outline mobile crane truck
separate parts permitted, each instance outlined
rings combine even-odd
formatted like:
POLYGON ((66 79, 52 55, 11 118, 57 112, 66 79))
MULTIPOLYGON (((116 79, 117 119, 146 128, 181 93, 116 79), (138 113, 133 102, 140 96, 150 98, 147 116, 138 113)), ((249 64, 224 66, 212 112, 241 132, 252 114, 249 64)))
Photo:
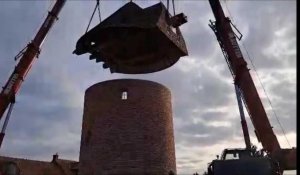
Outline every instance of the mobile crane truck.
MULTIPOLYGON (((236 29, 228 17, 225 16, 219 0, 209 0, 210 5, 216 21, 212 22, 211 20, 209 25, 215 34, 231 73, 233 77, 236 88, 240 93, 240 96, 244 103, 254 127, 256 136, 258 140, 262 145, 264 151, 258 151, 249 147, 249 140, 245 139, 246 143, 246 149, 225 149, 220 159, 213 160, 209 165, 206 174, 213 175, 275 175, 282 174, 284 170, 296 170, 296 148, 286 149, 282 149, 273 131, 262 103, 246 63, 237 41, 240 37, 234 33, 232 26, 236 29), (228 159, 231 155, 235 159, 228 159)), ((245 133, 247 125, 246 126, 242 119, 242 124, 244 135, 246 137, 245 133)))

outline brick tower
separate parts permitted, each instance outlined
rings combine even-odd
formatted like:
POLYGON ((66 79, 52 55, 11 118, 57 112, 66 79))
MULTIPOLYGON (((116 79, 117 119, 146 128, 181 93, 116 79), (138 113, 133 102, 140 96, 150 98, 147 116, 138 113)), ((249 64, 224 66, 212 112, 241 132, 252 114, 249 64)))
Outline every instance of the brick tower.
POLYGON ((79 175, 163 175, 176 174, 175 150, 174 141, 172 112, 171 95, 170 90, 160 84, 151 81, 132 79, 119 79, 97 83, 86 90, 85 96, 81 142, 79 164, 79 175))

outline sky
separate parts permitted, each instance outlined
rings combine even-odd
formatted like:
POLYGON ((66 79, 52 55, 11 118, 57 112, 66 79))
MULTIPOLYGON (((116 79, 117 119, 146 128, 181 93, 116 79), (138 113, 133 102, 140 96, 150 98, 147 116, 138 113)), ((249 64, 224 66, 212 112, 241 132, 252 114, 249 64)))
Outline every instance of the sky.
MULTIPOLYGON (((159 72, 142 75, 111 74, 108 70, 102 69, 102 65, 89 60, 87 55, 77 56, 72 53, 80 36, 84 34, 96 1, 90 1, 68 0, 59 16, 59 20, 53 26, 42 47, 42 51, 25 80, 17 96, 15 107, 8 125, 6 136, 0 152, 1 155, 31 159, 50 161, 53 154, 58 153, 62 159, 78 160, 79 154, 84 92, 89 86, 102 81, 121 78, 135 78, 155 81, 162 84, 170 89, 172 94, 176 156, 178 174, 204 173, 207 163, 214 159, 225 148, 245 148, 232 78, 215 36, 208 25, 209 20, 214 18, 208 0, 179 0, 175 2, 176 12, 184 12, 188 18, 188 23, 184 24, 181 28, 190 55, 180 59, 174 66, 159 72)), ((243 39, 239 43, 269 118, 271 124, 282 148, 296 147, 296 0, 221 1, 225 12, 243 35, 243 39), (280 123, 284 130, 285 137, 280 127, 280 123), (254 68, 250 63, 251 58, 254 68), (269 97, 271 104, 267 101, 269 97)), ((46 16, 53 1, 11 1, 5 0, 0 2, 0 84, 4 86, 16 63, 13 58, 33 38, 46 16)), ((101 2, 101 15, 103 19, 110 15, 128 1, 124 0, 107 0, 101 2)), ((251 122, 246 114, 252 143, 261 148, 255 136, 251 122)), ((159 0, 140 1, 135 2, 143 8, 159 2, 159 0)), ((98 24, 99 20, 96 15, 91 26, 98 24)), ((292 171, 284 174, 296 174, 292 171)))

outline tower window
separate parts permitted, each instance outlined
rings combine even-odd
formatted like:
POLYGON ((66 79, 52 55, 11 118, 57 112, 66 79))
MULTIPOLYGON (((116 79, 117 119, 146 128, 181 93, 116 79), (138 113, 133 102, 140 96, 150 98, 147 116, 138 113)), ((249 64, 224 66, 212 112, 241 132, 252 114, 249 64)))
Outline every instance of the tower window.
POLYGON ((128 97, 127 94, 128 96, 127 91, 123 91, 122 94, 121 100, 122 99, 123 100, 127 100, 128 97))

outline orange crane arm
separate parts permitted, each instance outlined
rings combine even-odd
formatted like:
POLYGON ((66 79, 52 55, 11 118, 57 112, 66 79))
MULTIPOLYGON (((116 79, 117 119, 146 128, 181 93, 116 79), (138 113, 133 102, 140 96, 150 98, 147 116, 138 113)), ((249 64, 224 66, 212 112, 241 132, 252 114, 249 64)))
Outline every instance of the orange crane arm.
POLYGON ((43 42, 54 23, 58 19, 58 15, 67 0, 57 0, 51 11, 49 12, 47 17, 43 23, 35 37, 16 57, 20 59, 17 65, 2 90, 0 94, 0 121, 8 107, 9 108, 0 135, 0 147, 1 147, 3 139, 5 135, 5 130, 15 101, 15 97, 31 67, 35 59, 40 52, 40 47, 42 46, 43 42))
POLYGON ((0 121, 10 103, 14 102, 14 98, 20 88, 23 81, 30 69, 35 59, 38 55, 40 51, 40 48, 43 43, 43 42, 52 26, 57 19, 57 17, 64 4, 66 0, 57 0, 51 11, 49 12, 47 17, 33 40, 29 43, 25 49, 26 49, 22 54, 18 64, 17 65, 8 80, 0 94, 0 121))
POLYGON ((209 0, 209 2, 216 20, 215 22, 211 22, 209 26, 211 27, 216 35, 218 41, 224 55, 229 68, 234 79, 234 83, 238 86, 241 91, 244 103, 247 109, 255 130, 256 135, 258 139, 262 144, 263 148, 274 158, 278 160, 284 170, 296 170, 296 149, 281 149, 280 145, 273 131, 262 103, 250 73, 239 46, 237 42, 237 36, 234 32, 231 23, 230 19, 226 17, 223 11, 219 0, 209 0))

